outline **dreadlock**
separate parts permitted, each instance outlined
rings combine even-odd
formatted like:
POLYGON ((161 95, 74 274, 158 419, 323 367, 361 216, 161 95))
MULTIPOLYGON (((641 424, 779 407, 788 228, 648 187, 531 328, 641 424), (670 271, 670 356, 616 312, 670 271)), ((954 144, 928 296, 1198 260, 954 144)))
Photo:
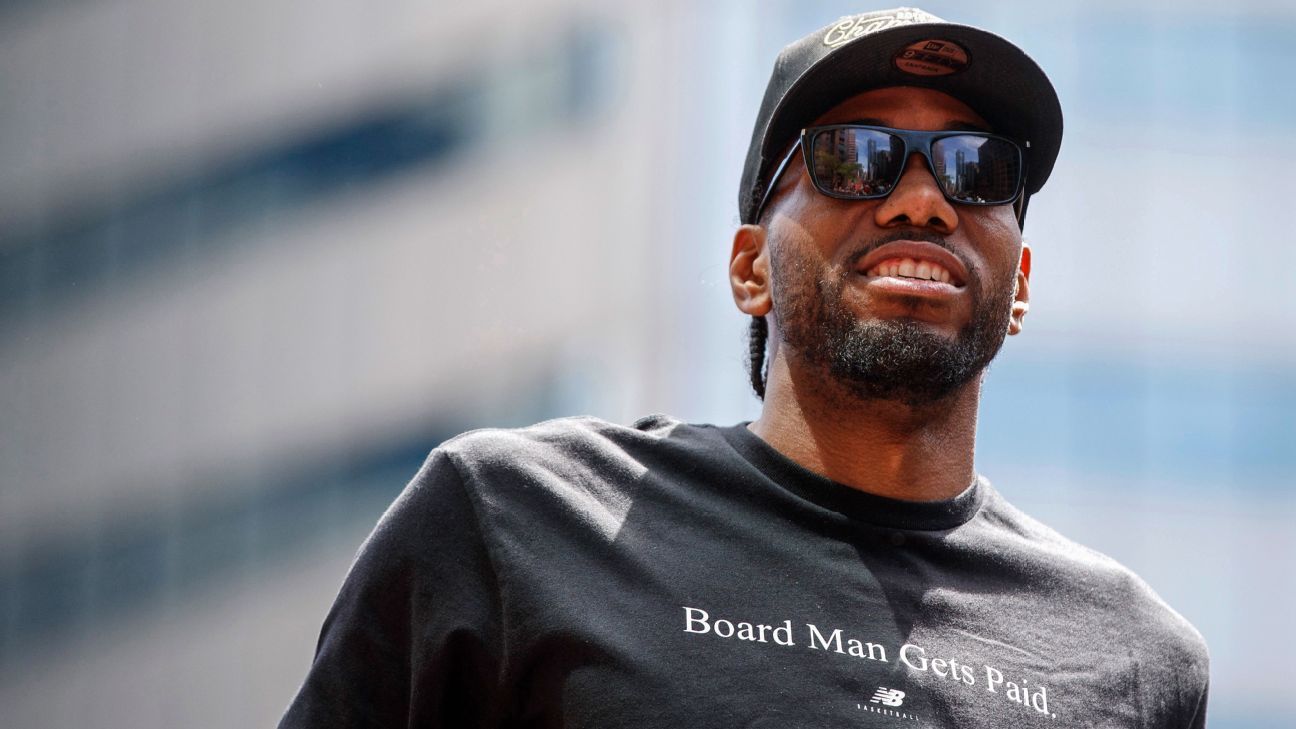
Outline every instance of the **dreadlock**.
POLYGON ((768 333, 768 326, 764 316, 752 316, 748 333, 748 340, 750 371, 750 381, 753 389, 757 396, 763 401, 765 395, 767 372, 765 365, 765 352, 768 333))

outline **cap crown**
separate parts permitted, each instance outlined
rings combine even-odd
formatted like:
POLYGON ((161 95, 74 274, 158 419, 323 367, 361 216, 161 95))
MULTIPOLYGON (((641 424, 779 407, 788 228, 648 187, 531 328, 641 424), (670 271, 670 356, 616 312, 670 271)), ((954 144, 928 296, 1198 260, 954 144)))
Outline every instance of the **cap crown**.
POLYGON ((914 86, 938 89, 964 102, 988 121, 996 132, 1019 141, 1027 153, 1025 195, 1037 192, 1048 178, 1060 147, 1063 115, 1054 88, 1040 67, 1016 45, 988 31, 946 21, 917 8, 898 8, 847 16, 786 46, 778 56, 757 117, 740 184, 739 205, 741 222, 751 223, 773 167, 802 128, 845 99, 871 89, 893 86, 914 86))

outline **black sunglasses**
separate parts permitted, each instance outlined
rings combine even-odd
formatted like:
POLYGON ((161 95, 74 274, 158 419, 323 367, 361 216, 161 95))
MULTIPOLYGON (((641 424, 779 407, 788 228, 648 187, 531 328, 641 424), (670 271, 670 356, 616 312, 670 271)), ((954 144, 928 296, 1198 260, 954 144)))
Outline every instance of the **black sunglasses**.
POLYGON ((800 138, 774 172, 755 212, 754 221, 759 219, 779 179, 800 147, 814 187, 823 195, 846 200, 876 199, 890 195, 901 177, 912 153, 921 153, 946 198, 952 202, 967 205, 999 205, 1015 202, 1022 190, 1025 168, 1022 148, 1011 139, 990 133, 966 131, 918 131, 857 124, 836 124, 803 129, 800 138))

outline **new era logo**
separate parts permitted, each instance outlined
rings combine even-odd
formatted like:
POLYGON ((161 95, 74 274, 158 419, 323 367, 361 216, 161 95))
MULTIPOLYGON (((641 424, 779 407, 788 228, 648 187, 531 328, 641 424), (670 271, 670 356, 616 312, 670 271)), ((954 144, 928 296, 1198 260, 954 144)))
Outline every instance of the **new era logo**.
POLYGON ((893 707, 898 707, 902 705, 905 695, 904 691, 883 687, 879 687, 872 698, 870 699, 870 703, 879 703, 886 706, 893 707))

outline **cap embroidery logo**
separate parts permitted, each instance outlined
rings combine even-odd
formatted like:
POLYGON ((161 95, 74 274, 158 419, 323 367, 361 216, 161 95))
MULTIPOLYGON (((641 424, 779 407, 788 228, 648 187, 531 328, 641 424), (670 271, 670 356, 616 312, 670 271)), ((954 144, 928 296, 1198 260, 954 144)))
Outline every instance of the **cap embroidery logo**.
POLYGON ((922 10, 905 8, 889 14, 878 15, 872 14, 844 18, 830 28, 823 40, 824 44, 830 47, 836 47, 862 36, 900 25, 933 22, 944 22, 939 18, 922 10))

